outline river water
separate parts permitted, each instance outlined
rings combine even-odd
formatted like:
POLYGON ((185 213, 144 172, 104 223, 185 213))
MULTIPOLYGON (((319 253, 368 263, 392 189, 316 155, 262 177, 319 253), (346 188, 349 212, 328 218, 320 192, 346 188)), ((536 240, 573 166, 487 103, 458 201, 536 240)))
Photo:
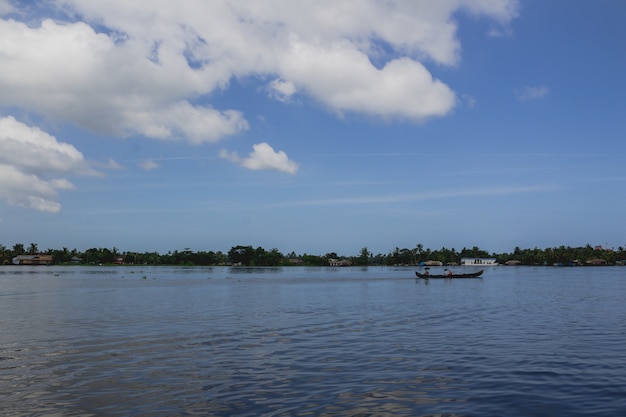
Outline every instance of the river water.
POLYGON ((414 268, 297 268, 52 267, 0 266, 0 415, 5 416, 598 416, 626 416, 626 267, 487 267, 482 279, 424 281, 414 279, 414 268))

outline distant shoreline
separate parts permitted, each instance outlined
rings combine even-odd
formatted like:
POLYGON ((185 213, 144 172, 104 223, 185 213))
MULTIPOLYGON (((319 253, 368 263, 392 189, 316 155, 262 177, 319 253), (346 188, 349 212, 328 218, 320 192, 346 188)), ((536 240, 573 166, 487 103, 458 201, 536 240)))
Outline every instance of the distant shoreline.
POLYGON ((321 255, 299 254, 292 252, 284 254, 275 248, 268 250, 261 247, 245 246, 241 245, 233 247, 227 252, 217 251, 193 251, 187 248, 182 251, 174 250, 166 253, 122 251, 116 248, 93 248, 83 251, 65 248, 40 251, 37 244, 32 243, 27 247, 22 244, 15 244, 10 248, 0 243, 0 265, 12 264, 37 265, 102 265, 201 266, 283 267, 296 266, 344 267, 351 266, 422 266, 426 264, 459 267, 463 258, 475 258, 481 260, 489 260, 505 266, 580 266, 626 265, 626 249, 620 247, 616 249, 597 246, 572 247, 564 246, 542 249, 523 249, 516 247, 512 253, 490 253, 477 247, 464 248, 460 251, 444 248, 432 250, 419 244, 414 248, 395 248, 392 252, 385 254, 374 254, 364 247, 357 256, 346 256, 331 252, 321 255))

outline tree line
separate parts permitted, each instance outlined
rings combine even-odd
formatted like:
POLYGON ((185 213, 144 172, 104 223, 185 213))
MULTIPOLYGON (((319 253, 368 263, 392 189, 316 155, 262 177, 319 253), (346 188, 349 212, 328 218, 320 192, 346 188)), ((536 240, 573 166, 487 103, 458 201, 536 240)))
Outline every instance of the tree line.
POLYGON ((314 266, 328 266, 331 259, 343 261, 350 265, 417 265, 426 261, 438 261, 445 265, 459 264, 462 258, 494 258, 501 264, 511 261, 524 265, 553 265, 586 264, 594 260, 603 260, 608 266, 626 262, 626 250, 621 246, 617 250, 591 246, 577 247, 564 246, 541 249, 522 249, 517 247, 510 253, 490 253, 475 246, 458 251, 453 248, 429 249, 418 243, 414 248, 396 248, 388 253, 373 254, 364 246, 357 256, 344 256, 332 251, 323 255, 299 254, 292 252, 284 254, 275 248, 268 250, 258 247, 240 245, 232 247, 228 252, 216 251, 193 251, 187 247, 183 251, 174 250, 163 254, 156 252, 139 252, 127 251, 121 252, 116 248, 92 248, 82 251, 67 248, 40 250, 36 242, 27 246, 19 242, 10 247, 0 244, 0 265, 11 264, 14 257, 21 255, 51 255, 54 264, 101 264, 166 265, 208 266, 217 265, 264 266, 289 266, 293 265, 314 266))

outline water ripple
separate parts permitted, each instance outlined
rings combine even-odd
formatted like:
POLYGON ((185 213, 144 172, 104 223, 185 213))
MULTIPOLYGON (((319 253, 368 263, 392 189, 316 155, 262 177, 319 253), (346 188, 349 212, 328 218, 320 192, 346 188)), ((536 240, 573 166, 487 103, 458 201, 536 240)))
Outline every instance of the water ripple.
POLYGON ((527 274, 497 272, 483 281, 416 283, 400 274, 413 272, 407 269, 375 270, 364 280, 345 271, 321 277, 297 268, 295 277, 282 270, 264 272, 257 270, 237 274, 242 280, 227 279, 232 270, 187 270, 178 277, 175 269, 145 271, 155 279, 125 278, 114 272, 82 274, 73 268, 72 273, 0 275, 2 338, 0 349, 0 398, 3 416, 418 416, 614 416, 626 412, 626 376, 621 370, 625 359, 626 326, 621 305, 626 289, 609 268, 600 285, 577 285, 587 278, 570 274, 539 289, 546 277, 531 269, 527 274))

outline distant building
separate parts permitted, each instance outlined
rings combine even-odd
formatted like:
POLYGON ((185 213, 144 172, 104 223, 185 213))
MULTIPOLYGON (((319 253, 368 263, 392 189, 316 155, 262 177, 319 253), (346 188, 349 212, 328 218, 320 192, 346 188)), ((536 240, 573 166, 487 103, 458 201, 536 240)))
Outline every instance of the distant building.
POLYGON ((352 262, 348 260, 330 259, 329 260, 329 265, 332 266, 351 266, 352 264, 352 262))
POLYGON ((113 263, 116 264, 121 265, 126 263, 124 255, 116 255, 114 258, 113 263))
POLYGON ((52 255, 18 255, 12 259, 12 263, 16 265, 49 265, 53 263, 53 259, 52 255))
POLYGON ((493 266, 498 265, 496 258, 462 258, 461 261, 461 265, 482 266, 493 266))

